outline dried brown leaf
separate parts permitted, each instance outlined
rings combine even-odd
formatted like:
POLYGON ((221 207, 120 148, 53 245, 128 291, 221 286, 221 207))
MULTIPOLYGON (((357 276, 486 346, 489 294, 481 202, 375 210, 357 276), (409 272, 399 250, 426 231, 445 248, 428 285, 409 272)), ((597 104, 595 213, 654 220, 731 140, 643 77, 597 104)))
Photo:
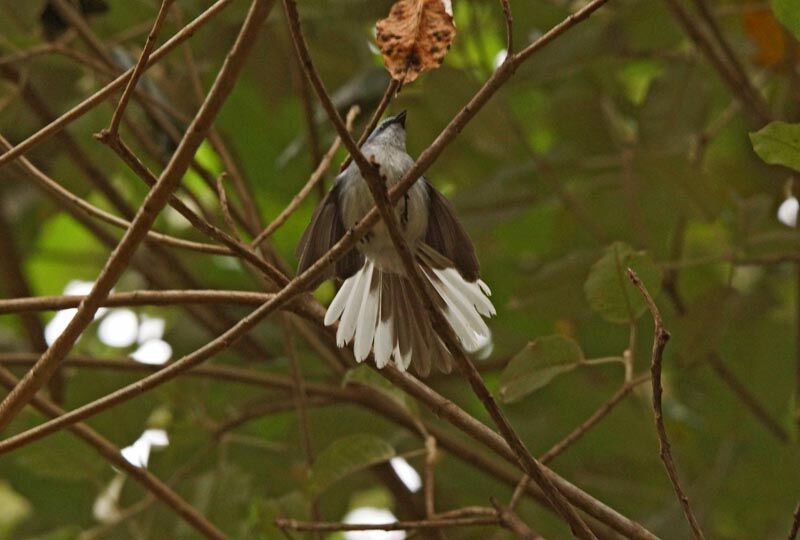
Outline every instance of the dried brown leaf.
POLYGON ((388 17, 377 22, 376 42, 384 57, 385 65, 393 78, 405 84, 412 82, 423 72, 439 67, 451 45, 456 32, 452 14, 448 12, 450 3, 443 0, 398 0, 392 7, 388 17))

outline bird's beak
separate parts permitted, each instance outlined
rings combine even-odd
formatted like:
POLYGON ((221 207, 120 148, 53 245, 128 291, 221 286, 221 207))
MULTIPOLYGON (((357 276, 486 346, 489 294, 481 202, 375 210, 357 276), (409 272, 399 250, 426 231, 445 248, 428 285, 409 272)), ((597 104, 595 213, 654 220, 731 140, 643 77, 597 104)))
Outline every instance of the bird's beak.
POLYGON ((404 129, 405 127, 407 111, 404 110, 395 117, 395 121, 399 123, 404 129))

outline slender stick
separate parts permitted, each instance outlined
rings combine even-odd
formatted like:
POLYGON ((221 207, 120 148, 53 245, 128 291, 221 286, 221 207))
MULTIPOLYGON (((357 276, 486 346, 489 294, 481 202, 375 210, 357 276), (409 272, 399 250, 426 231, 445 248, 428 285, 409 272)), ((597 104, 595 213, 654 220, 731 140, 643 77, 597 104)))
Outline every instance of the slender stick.
POLYGON ((612 411, 618 403, 631 393, 634 388, 650 379, 650 375, 646 374, 633 379, 625 384, 607 401, 602 405, 586 420, 563 439, 557 443, 540 457, 541 463, 548 463, 562 453, 584 435, 593 427, 612 411))
MULTIPOLYGON (((377 125, 380 119, 399 90, 401 86, 401 82, 392 78, 388 84, 386 89, 378 105, 372 115, 367 125, 363 130, 358 140, 358 147, 361 147, 377 125)), ((352 157, 349 153, 340 167, 341 172, 352 162, 352 157)))
POLYGON ((714 371, 720 378, 754 416, 758 420, 777 438, 784 443, 788 443, 789 437, 786 431, 767 411, 764 407, 750 392, 742 382, 728 367, 720 356, 716 353, 712 353, 707 356, 707 361, 714 371))
MULTIPOLYGON (((154 496, 158 498, 205 538, 223 540, 229 538, 207 520, 203 515, 185 501, 150 472, 143 468, 134 465, 124 458, 119 449, 98 433, 84 424, 80 423, 69 427, 70 431, 95 449, 97 453, 110 462, 113 466, 123 470, 138 482, 154 496)), ((62 415, 65 411, 49 400, 38 396, 33 396, 30 403, 37 409, 48 416, 55 417, 62 415)), ((19 380, 5 368, 0 366, 0 383, 8 389, 12 389, 18 386, 19 380)))
POLYGON ((117 137, 120 123, 126 107, 140 78, 144 71, 150 56, 155 46, 157 36, 166 17, 168 11, 174 0, 162 0, 161 6, 158 13, 152 28, 149 33, 144 47, 125 88, 106 131, 113 137, 117 137))
POLYGON ((800 503, 796 506, 793 516, 793 520, 788 538, 788 540, 796 540, 800 529, 800 503))
POLYGON ((300 531, 335 532, 340 531, 389 531, 423 529, 432 529, 452 527, 495 525, 499 522, 497 518, 487 517, 467 517, 463 518, 452 518, 397 522, 382 524, 354 524, 323 522, 303 522, 291 519, 278 518, 275 522, 279 528, 300 531))
POLYGON ((216 116, 232 89, 261 26, 272 6, 271 0, 254 0, 251 9, 233 46, 209 94, 155 187, 150 191, 128 230, 100 273, 90 293, 64 331, 48 349, 21 381, 0 404, 0 431, 4 428, 50 377, 93 318, 100 305, 129 264, 135 250, 141 242, 187 170, 195 153, 205 137, 208 127, 216 116))
MULTIPOLYGON (((249 245, 254 248, 259 246, 277 230, 281 226, 286 222, 291 215, 300 205, 317 184, 321 181, 324 176, 341 144, 341 138, 337 136, 331 146, 321 160, 307 182, 284 209, 280 213, 265 229, 256 236, 249 245)), ((359 106, 352 106, 348 112, 346 122, 348 131, 352 130, 352 125, 356 116, 360 111, 359 106)))
POLYGON ((664 464, 666 471, 696 540, 703 540, 704 536, 699 524, 692 510, 688 499, 681 485, 671 451, 671 447, 663 420, 662 403, 662 389, 661 376, 663 351, 670 337, 669 332, 664 329, 660 312, 648 290, 635 272, 630 268, 626 271, 631 281, 641 292, 649 308, 654 321, 654 339, 651 362, 651 371, 653 394, 652 400, 656 426, 660 447, 660 456, 664 464))
POLYGON ((500 0, 504 15, 506 27, 507 41, 506 49, 507 55, 512 55, 514 51, 513 48, 513 18, 510 6, 509 0, 500 0))

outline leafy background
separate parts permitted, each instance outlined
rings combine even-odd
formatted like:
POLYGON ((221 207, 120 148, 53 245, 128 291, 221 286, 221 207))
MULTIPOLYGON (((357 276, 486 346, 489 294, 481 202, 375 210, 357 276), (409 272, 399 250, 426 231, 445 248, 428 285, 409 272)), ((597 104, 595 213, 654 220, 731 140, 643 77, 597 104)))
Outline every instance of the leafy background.
MULTIPOLYGON (((499 315, 491 322, 495 348, 486 363, 485 381, 501 396, 503 364, 541 337, 560 349, 543 359, 570 364, 547 384, 530 386, 504 407, 535 456, 571 431, 619 388, 625 373, 620 362, 583 366, 585 359, 621 357, 628 345, 631 322, 637 337, 631 360, 637 375, 649 368, 652 323, 634 290, 620 280, 620 262, 639 269, 661 308, 673 337, 665 354, 665 414, 674 452, 693 505, 710 539, 785 538, 800 485, 794 377, 798 349, 798 233, 778 220, 775 212, 794 190, 791 170, 800 160, 797 144, 759 151, 770 167, 754 151, 749 135, 764 126, 750 118, 707 60, 693 47, 662 1, 615 0, 528 61, 437 161, 427 176, 453 200, 476 245, 499 315), (707 363, 716 353, 787 434, 784 442, 765 429, 707 363), (660 291, 663 278, 675 275, 674 291, 660 291)), ((236 428, 234 438, 214 439, 214 427, 255 401, 286 399, 229 382, 183 378, 95 417, 89 423, 121 448, 131 444, 148 426, 166 429, 170 445, 150 455, 149 469, 235 538, 278 538, 270 520, 278 514, 304 518, 307 478, 294 411, 270 415, 236 428)), ((156 503, 109 530, 102 530, 91 509, 117 473, 68 434, 59 434, 0 458, 0 538, 73 539, 86 530, 108 538, 192 538, 194 533, 156 503)), ((266 223, 290 201, 312 170, 291 44, 281 11, 275 8, 243 75, 216 122, 256 195, 266 223)), ((552 464, 554 470, 667 540, 690 536, 659 458, 646 383, 552 464)), ((409 110, 409 151, 415 156, 427 146, 493 70, 506 42, 500 2, 457 0, 454 7, 459 34, 443 66, 403 89, 390 111, 409 110)), ((71 281, 95 279, 109 251, 44 196, 13 165, 0 169, 2 207, 24 264, 24 273, 35 295, 60 295, 71 281)), ((371 42, 374 23, 388 12, 390 1, 322 0, 301 3, 305 31, 321 75, 342 106, 361 105, 360 130, 389 82, 371 42)), ((789 26, 783 28, 765 3, 723 0, 709 4, 725 36, 764 95, 776 120, 796 121, 799 93, 791 2, 776 1, 775 10, 789 26)), ((321 450, 359 436, 355 461, 382 460, 397 451, 421 472, 420 443, 402 429, 352 405, 336 404, 310 412, 314 445, 321 450)), ((17 66, 53 111, 64 111, 102 84, 103 78, 59 55, 39 55, 17 66)), ((437 509, 487 503, 487 494, 507 501, 511 489, 444 453, 436 464, 437 509)), ((97 107, 68 130, 130 201, 141 202, 146 189, 92 134, 107 126, 112 107, 97 107)), ((322 516, 334 521, 360 506, 395 507, 391 496, 370 474, 358 471, 330 484, 320 497, 322 516)), ((244 14, 245 2, 236 2, 190 40, 207 89, 244 14)), ((37 20, 42 1, 0 1, 0 52, 8 54, 43 42, 37 20)), ((58 143, 52 139, 30 153, 31 160, 73 192, 104 208, 111 208, 88 184, 58 143)), ((259 287, 236 261, 175 251, 205 287, 250 290, 259 287)), ((558 0, 512 3, 517 44, 526 43, 564 18, 579 5, 558 0)), ((134 373, 69 369, 66 408, 73 408, 135 380, 134 373)), ((178 358, 210 339, 178 308, 134 308, 137 315, 165 319, 164 339, 178 358)), ((109 12, 91 19, 92 30, 105 39, 153 20, 158 2, 139 0, 113 3, 109 12)), ((225 352, 212 361, 282 374, 289 371, 278 321, 262 322, 253 335, 277 356, 269 361, 225 352)), ((148 73, 179 110, 191 115, 195 107, 182 54, 175 52, 148 73)), ((4 80, 0 86, 0 133, 18 142, 42 125, 4 80)), ((483 421, 490 421, 460 375, 434 376, 429 384, 483 421)), ((310 200, 273 236, 277 252, 293 267, 293 249, 314 208, 310 200)), ((522 517, 548 538, 566 538, 568 531, 554 516, 528 499, 519 507, 522 517)), ((77 351, 101 357, 122 357, 138 347, 111 347, 98 336, 100 321, 78 342, 77 351)), ((0 348, 5 351, 29 350, 16 316, 0 317, 0 348)), ((303 371, 309 380, 330 376, 313 352, 300 344, 303 371)), ((175 235, 202 240, 167 210, 156 227, 175 235)), ((516 357, 509 369, 536 379, 544 368, 536 356, 516 357)), ((190 173, 184 182, 220 217, 216 196, 190 173)), ((512 537, 505 531, 476 528, 450 532, 452 538, 512 537)), ((147 495, 139 486, 125 482, 119 505, 128 508, 147 495)), ((118 291, 146 288, 142 277, 130 270, 116 287, 118 291)), ((205 145, 197 158, 215 173, 222 171, 219 157, 205 145)), ((27 410, 14 424, 14 432, 36 425, 42 418, 27 410)), ((186 20, 204 9, 203 1, 178 1, 186 20)), ((325 147, 334 137, 319 111, 318 126, 325 147)), ((142 33, 122 44, 135 54, 144 39, 142 33)), ((233 321, 246 311, 219 306, 233 321)), ((334 289, 325 284, 316 295, 326 302, 334 289)), ((181 24, 170 17, 163 34, 172 34, 181 24)))

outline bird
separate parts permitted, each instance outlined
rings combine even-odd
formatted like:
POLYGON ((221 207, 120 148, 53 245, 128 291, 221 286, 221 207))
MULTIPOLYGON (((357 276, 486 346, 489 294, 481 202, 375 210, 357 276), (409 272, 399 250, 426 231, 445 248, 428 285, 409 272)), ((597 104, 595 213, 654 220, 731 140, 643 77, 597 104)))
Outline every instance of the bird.
MULTIPOLYGON (((408 277, 385 225, 381 220, 362 239, 322 275, 314 285, 333 276, 343 281, 325 314, 324 323, 328 327, 338 322, 336 341, 340 348, 352 344, 355 360, 360 364, 372 354, 376 366, 381 369, 391 363, 402 372, 412 368, 421 376, 428 376, 432 367, 446 373, 452 370, 452 357, 430 323, 422 300, 408 277)), ((471 239, 459 221, 451 203, 424 176, 419 178, 395 205, 394 210, 400 231, 413 253, 422 276, 429 281, 435 305, 441 309, 464 350, 471 353, 483 348, 491 342, 491 333, 484 319, 495 315, 496 311, 490 299, 491 290, 480 278, 479 262, 471 239)), ((367 183, 355 162, 351 162, 337 177, 328 193, 319 203, 297 245, 298 273, 302 273, 316 262, 372 209, 374 201, 367 183)), ((382 121, 372 132, 361 147, 362 154, 376 166, 388 190, 398 183, 415 163, 406 150, 406 110, 382 121)))

